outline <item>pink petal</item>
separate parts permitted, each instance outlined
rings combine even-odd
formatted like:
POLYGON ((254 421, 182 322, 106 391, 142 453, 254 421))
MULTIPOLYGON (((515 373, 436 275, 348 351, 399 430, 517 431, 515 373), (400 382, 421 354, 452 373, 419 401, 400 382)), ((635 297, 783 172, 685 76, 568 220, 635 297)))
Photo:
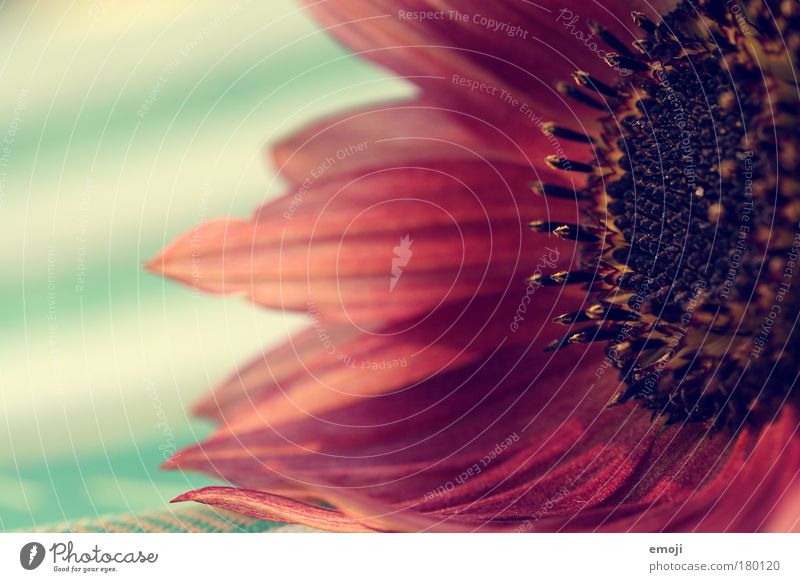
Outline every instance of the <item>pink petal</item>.
POLYGON ((520 288, 524 277, 532 273, 541 256, 528 250, 536 247, 537 238, 525 225, 534 216, 576 222, 575 204, 547 205, 526 191, 531 174, 518 166, 472 162, 441 162, 422 167, 401 167, 378 171, 356 179, 323 179, 300 198, 285 197, 262 208, 251 220, 218 220, 189 231, 148 264, 149 268, 185 284, 210 292, 243 293, 259 304, 276 308, 322 314, 367 328, 382 321, 399 320, 426 313, 445 303, 520 288))
MULTIPOLYGON (((493 162, 516 163, 528 168, 540 164, 543 157, 549 154, 546 137, 539 131, 530 131, 524 143, 515 140, 501 128, 459 111, 443 108, 431 101, 419 100, 411 102, 380 104, 330 117, 311 124, 277 144, 272 150, 276 167, 297 186, 315 181, 314 173, 322 165, 326 165, 325 175, 327 179, 349 175, 357 176, 378 168, 390 168, 398 166, 423 165, 429 161, 467 160, 479 157, 493 162), (365 144, 363 151, 358 151, 358 144, 365 144), (332 164, 324 164, 331 159, 336 161, 332 164)), ((574 155, 587 149, 574 147, 574 155)))
POLYGON ((591 524, 600 524, 607 531, 654 531, 753 532, 764 528, 770 516, 775 514, 776 496, 787 489, 796 478, 800 465, 800 441, 798 437, 798 414, 792 405, 786 405, 774 422, 763 427, 746 426, 736 436, 726 432, 700 438, 682 439, 675 429, 664 434, 649 456, 643 459, 643 468, 633 486, 611 511, 595 511, 569 523, 569 529, 582 532, 591 524))
POLYGON ((763 529, 763 531, 781 533, 800 533, 800 474, 794 476, 795 477, 791 485, 783 492, 777 491, 778 500, 773 511, 763 529))
MULTIPOLYGON (((248 401, 260 392, 263 386, 269 385, 280 386, 295 379, 308 372, 308 367, 315 367, 315 362, 329 360, 325 340, 316 328, 309 328, 296 335, 288 342, 263 354, 238 370, 212 392, 205 396, 194 408, 195 414, 217 420, 223 420, 226 411, 238 405, 243 401, 248 401)), ((355 338, 361 337, 361 333, 353 328, 341 325, 325 331, 336 338, 336 342, 348 345, 355 338)))
POLYGON ((528 343, 547 333, 543 328, 552 317, 579 305, 582 291, 575 297, 558 289, 538 289, 526 319, 513 326, 522 299, 517 295, 481 298, 440 308, 420 322, 406 321, 398 322, 371 332, 359 334, 344 325, 329 329, 318 324, 283 346, 258 358, 233 376, 202 402, 198 410, 203 414, 224 421, 220 433, 240 434, 256 428, 273 426, 355 404, 364 399, 400 389, 409 390, 434 376, 460 367, 496 350, 505 344, 528 343))
POLYGON ((656 17, 653 7, 660 8, 676 2, 645 2, 617 1, 603 5, 570 0, 559 2, 483 2, 467 0, 448 7, 432 1, 360 0, 304 0, 310 11, 341 41, 360 56, 374 61, 410 79, 422 88, 425 94, 441 103, 469 109, 486 118, 490 116, 503 125, 512 128, 519 124, 517 106, 507 105, 498 97, 479 90, 468 90, 452 81, 455 75, 507 91, 514 98, 545 114, 564 113, 561 100, 553 89, 555 81, 568 80, 570 72, 580 69, 610 77, 613 73, 585 38, 591 33, 585 23, 588 18, 598 20, 614 31, 623 42, 629 43, 642 35, 626 15, 636 8, 656 17), (427 19, 409 16, 428 13, 443 14, 442 19, 427 19), (567 26, 573 15, 579 17, 572 27, 567 26), (569 19, 566 13, 559 19, 561 9, 570 9, 569 19), (576 30, 585 36, 579 38, 573 35, 576 30))
POLYGON ((699 424, 662 430, 639 407, 604 408, 617 383, 614 374, 596 379, 600 356, 594 347, 586 352, 558 353, 547 360, 537 351, 519 361, 517 349, 504 349, 482 361, 420 383, 414 388, 350 404, 326 414, 227 435, 223 430, 199 446, 183 451, 173 460, 174 466, 210 472, 238 485, 302 497, 310 494, 334 504, 351 517, 365 519, 377 529, 472 529, 546 531, 752 531, 763 526, 774 505, 774 494, 789 487, 800 466, 796 413, 787 406, 779 420, 762 431, 748 427, 735 437, 721 432, 709 438, 699 424), (485 466, 482 460, 511 434, 520 439, 485 466), (460 483, 457 478, 476 465, 482 469, 460 483))
MULTIPOLYGON (((389 510, 425 509, 425 494, 455 477, 513 433, 521 436, 518 455, 499 460, 490 473, 500 481, 491 484, 495 498, 489 510, 500 509, 509 502, 500 496, 517 482, 541 483, 535 495, 542 494, 556 484, 554 469, 571 456, 588 466, 603 446, 623 459, 629 443, 625 437, 610 438, 629 413, 621 409, 604 411, 610 393, 607 385, 589 385, 598 362, 599 351, 595 347, 584 354, 556 354, 546 362, 539 352, 519 361, 520 351, 507 349, 483 361, 420 383, 415 388, 359 402, 316 418, 307 417, 275 427, 227 436, 222 432, 198 447, 181 452, 172 462, 178 467, 207 470, 239 485, 288 493, 310 487, 361 492, 359 496, 380 501, 389 510), (597 430, 586 431, 601 412, 604 417, 597 430)), ((603 473, 602 462, 586 472, 586 477, 603 473)), ((646 423, 633 432, 647 431, 646 423)), ((541 350, 544 340, 533 344, 541 350)), ((486 485, 475 481, 483 492, 486 485)))

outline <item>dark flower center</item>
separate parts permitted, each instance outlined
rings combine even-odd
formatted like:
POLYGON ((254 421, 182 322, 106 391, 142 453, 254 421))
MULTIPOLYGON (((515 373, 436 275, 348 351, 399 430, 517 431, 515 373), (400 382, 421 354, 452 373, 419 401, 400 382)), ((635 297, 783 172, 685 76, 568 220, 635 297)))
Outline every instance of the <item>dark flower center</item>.
MULTIPOLYGON (((589 175, 587 189, 577 194, 586 211, 584 225, 535 222, 531 227, 584 243, 584 270, 535 277, 540 285, 588 284, 591 290, 589 307, 555 319, 571 328, 551 349, 593 341, 606 341, 609 362, 620 370, 622 385, 612 404, 635 400, 668 422, 701 421, 738 428, 744 420, 768 420, 792 394, 799 369, 800 344, 795 332, 800 305, 795 272, 800 270, 800 172, 798 138, 798 90, 794 63, 800 46, 800 5, 796 2, 702 2, 684 2, 657 24, 634 12, 633 18, 646 35, 629 48, 595 23, 590 24, 616 53, 608 55, 608 64, 634 72, 610 86, 580 71, 573 75, 580 89, 564 85, 559 88, 569 96, 605 112, 602 135, 593 138, 599 158, 592 164, 548 158, 552 167, 589 175)), ((557 186, 539 184, 539 194, 574 197, 575 193, 557 186)), ((549 130, 566 139, 588 139, 565 128, 553 126, 549 130)))

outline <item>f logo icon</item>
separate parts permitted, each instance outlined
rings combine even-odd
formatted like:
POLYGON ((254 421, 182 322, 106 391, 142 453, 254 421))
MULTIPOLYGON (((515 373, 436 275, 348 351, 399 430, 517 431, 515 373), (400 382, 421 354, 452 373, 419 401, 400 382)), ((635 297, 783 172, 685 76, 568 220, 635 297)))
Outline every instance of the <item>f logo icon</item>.
POLYGON ((33 570, 40 566, 45 557, 45 549, 43 545, 37 542, 30 542, 23 546, 20 552, 20 562, 23 568, 27 570, 33 570))

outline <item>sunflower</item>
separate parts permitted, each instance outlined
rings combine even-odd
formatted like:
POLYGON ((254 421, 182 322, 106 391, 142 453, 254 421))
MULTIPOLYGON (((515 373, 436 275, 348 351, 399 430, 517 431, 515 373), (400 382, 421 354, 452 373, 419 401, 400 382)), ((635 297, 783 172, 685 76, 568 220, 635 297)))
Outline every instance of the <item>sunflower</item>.
POLYGON ((800 5, 787 1, 718 1, 578 3, 327 0, 307 7, 339 40, 357 54, 405 77, 419 88, 412 101, 376 105, 313 124, 274 147, 274 156, 290 190, 246 219, 219 219, 183 235, 148 265, 151 270, 208 292, 244 294, 259 306, 306 313, 310 326, 285 345, 268 350, 239 370, 199 404, 195 412, 218 422, 211 437, 176 454, 166 466, 208 472, 232 485, 191 491, 179 497, 258 517, 341 531, 784 531, 798 527, 797 336, 800 227, 797 118, 800 5))

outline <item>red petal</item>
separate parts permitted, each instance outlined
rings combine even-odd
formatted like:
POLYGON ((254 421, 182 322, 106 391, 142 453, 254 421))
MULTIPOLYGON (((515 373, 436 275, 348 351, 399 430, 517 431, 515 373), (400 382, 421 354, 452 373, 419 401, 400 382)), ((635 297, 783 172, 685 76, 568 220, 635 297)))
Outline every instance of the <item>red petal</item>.
MULTIPOLYGON (((586 465, 585 478, 604 474, 601 462, 588 469, 603 443, 623 460, 630 440, 615 434, 629 412, 624 410, 603 411, 610 394, 608 386, 591 385, 600 353, 597 348, 582 353, 557 354, 548 360, 537 351, 546 341, 534 342, 533 352, 519 361, 519 350, 505 349, 483 361, 420 383, 415 388, 359 402, 316 418, 308 417, 282 425, 229 436, 221 433, 196 448, 181 452, 173 461, 178 467, 207 470, 239 485, 288 493, 309 487, 342 489, 360 492, 360 497, 382 502, 388 511, 416 507, 425 511, 426 493, 453 479, 512 435, 518 435, 520 454, 499 459, 488 473, 495 477, 493 506, 480 511, 501 510, 509 501, 499 496, 518 482, 540 484, 535 497, 564 482, 556 478, 555 466, 567 467, 566 458, 586 465)), ((647 425, 638 424, 637 430, 626 429, 638 438, 647 425)), ((481 493, 487 484, 475 481, 481 493)))
POLYGON ((540 163, 545 156, 552 152, 542 131, 529 131, 534 147, 526 151, 500 128, 463 113, 443 108, 424 99, 412 102, 376 105, 327 118, 306 127, 277 144, 272 150, 277 168, 297 186, 315 181, 314 173, 319 166, 326 165, 325 178, 330 179, 348 175, 357 176, 373 169, 425 164, 430 161, 465 160, 480 158, 494 162, 515 163, 529 168, 540 163), (359 144, 366 144, 362 152, 358 150, 359 144), (335 164, 324 164, 334 158, 335 164))
MULTIPOLYGON (((655 17, 653 2, 618 1, 605 6, 573 0, 554 2, 486 2, 475 0, 465 0, 443 11, 441 3, 430 1, 365 0, 323 1, 304 0, 310 9, 333 34, 353 51, 411 79, 428 95, 439 102, 469 108, 485 118, 492 117, 511 129, 520 123, 518 107, 520 102, 526 103, 536 111, 550 115, 564 112, 561 100, 553 89, 554 82, 568 79, 570 72, 579 69, 611 75, 612 71, 598 53, 601 43, 593 51, 586 20, 595 19, 612 29, 624 43, 629 43, 642 34, 630 21, 620 24, 617 14, 639 9, 655 17), (497 89, 496 94, 467 89, 453 81, 453 74, 497 89), (507 106, 497 95, 505 89, 518 103, 507 106), (419 17, 428 14, 439 14, 439 19, 419 17), (565 12, 559 17, 561 9, 570 11, 569 18, 565 12), (584 36, 575 37, 576 31, 584 36)), ((674 2, 655 2, 664 6, 674 2)))
POLYGON ((763 526, 773 507, 775 493, 787 489, 800 468, 800 444, 796 437, 797 415, 788 406, 778 421, 762 431, 748 427, 734 438, 720 432, 709 438, 699 424, 660 430, 640 408, 625 406, 606 411, 605 402, 617 385, 612 375, 597 383, 597 352, 556 354, 549 362, 528 358, 518 361, 512 349, 481 362, 421 383, 417 388, 355 403, 328 414, 230 436, 221 433, 196 448, 182 452, 174 461, 178 467, 205 470, 242 486, 328 500, 349 515, 368 519, 371 526, 381 529, 475 529, 539 531, 753 531, 763 526), (485 464, 485 458, 512 434, 520 437, 485 464), (480 467, 475 474, 458 481, 472 467, 480 467))
MULTIPOLYGON (((244 401, 248 401, 261 392, 264 386, 281 386, 297 378, 315 366, 316 362, 330 359, 326 349, 326 338, 320 336, 319 329, 309 328, 296 335, 288 342, 263 354, 239 370, 212 392, 203 398, 195 407, 194 412, 198 415, 222 421, 227 412, 244 401)), ((354 338, 361 337, 361 333, 349 326, 337 326, 327 333, 336 338, 336 343, 348 345, 354 338)))
POLYGON ((192 287, 212 292, 243 293, 261 305, 339 318, 366 328, 376 323, 424 315, 444 303, 520 288, 522 281, 550 251, 531 253, 526 249, 537 248, 536 237, 525 225, 533 216, 576 222, 575 205, 547 206, 525 193, 530 174, 516 166, 470 162, 434 163, 424 168, 407 167, 378 171, 352 181, 337 179, 322 181, 302 198, 286 197, 266 206, 250 221, 234 220, 211 222, 186 233, 147 266, 192 287))
POLYGON ((795 480, 800 466, 800 440, 798 436, 798 415, 793 406, 785 406, 776 422, 760 428, 747 426, 734 436, 725 431, 711 436, 694 435, 684 430, 674 429, 665 433, 642 463, 642 468, 626 494, 618 499, 618 506, 580 516, 568 525, 568 529, 583 531, 599 525, 607 531, 654 531, 753 532, 764 528, 769 516, 773 515, 778 496, 795 480))
POLYGON ((800 533, 800 471, 794 477, 792 484, 783 492, 780 491, 776 492, 778 499, 772 512, 766 524, 762 529, 767 532, 786 533, 800 533))
POLYGON ((541 336, 548 340, 556 333, 545 325, 554 316, 577 306, 580 297, 573 299, 559 289, 537 289, 526 318, 514 325, 521 300, 519 296, 481 298, 440 308, 420 322, 402 321, 364 335, 344 326, 329 329, 317 324, 288 343, 260 357, 230 378, 200 405, 199 413, 225 421, 220 432, 240 434, 256 428, 273 426, 310 415, 317 415, 399 389, 408 390, 436 375, 460 367, 496 350, 506 344, 531 342, 541 336))

